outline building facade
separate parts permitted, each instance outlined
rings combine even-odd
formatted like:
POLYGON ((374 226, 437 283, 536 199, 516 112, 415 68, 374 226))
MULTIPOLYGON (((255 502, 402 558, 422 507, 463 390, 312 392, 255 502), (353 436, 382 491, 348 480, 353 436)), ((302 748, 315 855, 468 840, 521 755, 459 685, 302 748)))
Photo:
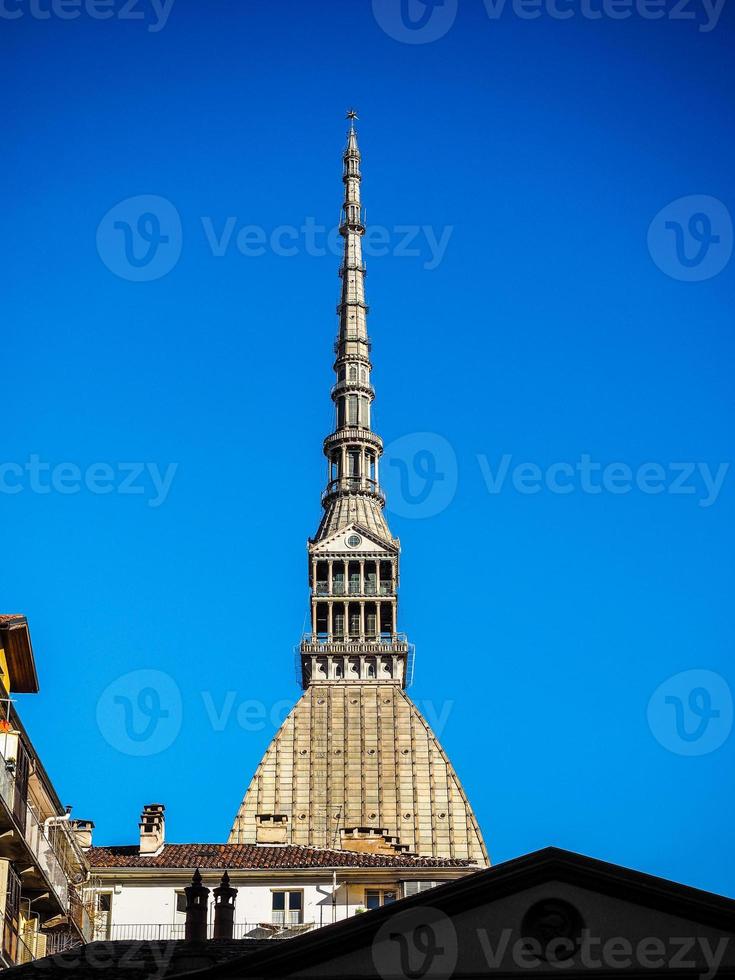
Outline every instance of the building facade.
POLYGON ((91 847, 85 854, 92 868, 97 886, 96 939, 101 940, 183 940, 186 908, 185 889, 198 869, 210 893, 208 904, 209 935, 213 934, 213 893, 225 869, 236 892, 234 939, 292 938, 310 930, 342 920, 476 870, 467 860, 426 858, 282 845, 256 844, 167 844, 165 838, 165 810, 161 804, 150 804, 142 812, 138 844, 118 847, 91 847))
POLYGON ((83 821, 72 821, 69 812, 63 807, 15 708, 13 695, 19 693, 38 693, 39 687, 27 618, 20 615, 1 615, 0 620, 0 912, 0 966, 6 967, 30 961, 65 948, 88 941, 93 937, 92 900, 93 885, 88 864, 79 840, 92 825, 83 821))
POLYGON ((399 542, 387 527, 379 471, 383 443, 370 424, 374 392, 361 240, 365 230, 361 194, 361 157, 354 125, 355 112, 348 113, 351 123, 343 159, 344 200, 340 230, 344 243, 334 367, 334 431, 323 441, 328 474, 322 498, 323 515, 315 536, 307 543, 311 625, 296 654, 304 693, 275 736, 247 789, 229 837, 231 843, 273 843, 463 860, 485 867, 489 862, 481 832, 458 777, 434 733, 407 694, 413 663, 413 647, 398 629, 399 542))
POLYGON ((573 977, 642 980, 680 977, 684 980, 732 980, 735 976, 735 901, 552 847, 496 865, 408 898, 320 929, 305 931, 287 942, 269 942, 256 939, 217 940, 98 942, 14 971, 18 979, 75 980, 169 980, 195 977, 199 980, 271 980, 357 977, 363 980, 409 980, 453 977, 470 980, 573 977))

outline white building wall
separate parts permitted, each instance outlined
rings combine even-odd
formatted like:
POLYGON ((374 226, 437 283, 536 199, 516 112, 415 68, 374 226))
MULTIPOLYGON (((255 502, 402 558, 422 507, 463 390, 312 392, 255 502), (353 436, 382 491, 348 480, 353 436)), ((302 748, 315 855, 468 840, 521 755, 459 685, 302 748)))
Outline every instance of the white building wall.
MULTIPOLYGON (((323 879, 307 881, 297 878, 259 883, 239 881, 236 875, 231 875, 231 885, 237 889, 235 924, 273 923, 272 894, 274 890, 290 890, 301 891, 303 896, 303 922, 324 925, 355 915, 357 909, 366 906, 365 889, 382 889, 400 895, 400 886, 390 881, 365 884, 346 884, 337 877, 336 902, 332 902, 333 878, 326 874, 323 879)), ((177 912, 177 892, 182 890, 191 882, 189 875, 170 883, 118 882, 102 883, 101 891, 111 893, 111 938, 128 938, 122 935, 125 926, 183 926, 185 918, 184 912, 177 912)), ((212 890, 219 884, 221 874, 210 875, 204 872, 203 883, 212 890)), ((144 938, 148 936, 140 930, 136 936, 131 929, 129 938, 144 938)), ((213 921, 214 898, 210 893, 210 921, 213 921)))

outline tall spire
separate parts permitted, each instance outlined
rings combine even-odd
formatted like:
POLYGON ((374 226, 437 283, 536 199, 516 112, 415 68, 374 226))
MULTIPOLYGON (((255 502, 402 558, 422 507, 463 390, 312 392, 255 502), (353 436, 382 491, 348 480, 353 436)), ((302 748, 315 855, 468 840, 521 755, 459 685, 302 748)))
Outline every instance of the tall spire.
POLYGON ((365 223, 361 201, 361 159, 355 127, 356 111, 349 110, 350 125, 343 157, 344 200, 340 228, 344 243, 332 396, 335 406, 333 431, 323 440, 328 472, 322 503, 324 513, 316 535, 308 542, 310 626, 296 650, 299 678, 305 690, 270 745, 247 790, 230 835, 231 842, 266 843, 273 842, 346 849, 393 856, 411 854, 488 863, 481 833, 457 776, 433 732, 405 691, 411 680, 413 649, 397 624, 400 549, 385 520, 378 471, 383 442, 371 427, 372 386, 362 248, 365 223))
MULTIPOLYGON (((354 122, 358 115, 352 108, 347 114, 350 124, 343 159, 344 200, 339 231, 344 240, 343 257, 340 273, 342 280, 341 299, 338 307, 339 331, 336 347, 337 359, 334 367, 338 377, 350 384, 350 379, 368 378, 362 390, 370 396, 361 414, 357 413, 353 420, 369 429, 369 402, 372 398, 372 390, 369 385, 370 360, 370 345, 367 333, 367 317, 368 309, 365 298, 365 267, 363 263, 361 239, 365 231, 361 202, 361 159, 354 122)), ((355 384, 354 393, 359 394, 360 388, 355 384)))
POLYGON ((355 666, 348 654, 376 654, 377 658, 357 665, 360 670, 371 671, 369 676, 405 685, 410 680, 409 647, 405 637, 396 633, 399 544, 389 530, 383 512, 385 500, 379 481, 379 465, 383 440, 371 429, 371 407, 375 395, 371 380, 371 345, 367 329, 368 307, 365 294, 365 267, 361 250, 365 226, 361 197, 361 158, 355 126, 356 110, 346 113, 350 123, 343 158, 344 196, 339 230, 345 244, 340 268, 341 294, 337 308, 338 332, 334 347, 336 381, 331 390, 335 408, 334 429, 324 442, 324 453, 327 459, 327 483, 321 499, 324 513, 315 538, 310 541, 311 631, 301 644, 303 682, 306 687, 315 671, 321 675, 324 663, 318 654, 331 654, 328 670, 345 679, 355 666))
POLYGON ((336 383, 332 387, 332 398, 335 405, 335 429, 324 442, 324 452, 328 462, 327 486, 321 498, 325 513, 315 539, 322 539, 350 520, 363 524, 389 544, 395 544, 383 515, 384 498, 379 481, 379 460, 382 453, 382 439, 371 428, 371 407, 375 394, 371 381, 371 347, 367 327, 368 308, 365 291, 366 269, 362 254, 362 239, 365 227, 361 196, 361 157, 355 125, 357 112, 351 108, 346 115, 350 122, 343 158, 343 176, 344 194, 339 231, 343 239, 343 256, 339 271, 341 282, 340 300, 337 307, 338 331, 334 346, 336 383))

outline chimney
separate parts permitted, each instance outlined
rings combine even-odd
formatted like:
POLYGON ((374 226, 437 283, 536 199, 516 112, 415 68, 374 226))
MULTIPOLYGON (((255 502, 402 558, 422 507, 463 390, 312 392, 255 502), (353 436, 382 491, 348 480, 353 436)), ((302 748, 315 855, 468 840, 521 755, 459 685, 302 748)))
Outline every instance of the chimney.
POLYGON ((185 888, 186 902, 185 935, 185 941, 207 941, 207 926, 209 889, 203 885, 201 875, 198 868, 194 874, 190 885, 185 888))
POLYGON ((214 926, 213 939, 233 939, 235 905, 237 889, 231 887, 229 876, 225 870, 218 888, 214 889, 215 906, 214 915, 214 926))
POLYGON ((165 841, 165 806, 161 804, 149 804, 144 806, 139 825, 140 834, 139 849, 140 856, 156 856, 162 851, 165 841))
POLYGON ((77 843, 82 851, 86 851, 92 847, 92 837, 95 824, 91 821, 80 819, 75 819, 70 821, 71 829, 77 843))

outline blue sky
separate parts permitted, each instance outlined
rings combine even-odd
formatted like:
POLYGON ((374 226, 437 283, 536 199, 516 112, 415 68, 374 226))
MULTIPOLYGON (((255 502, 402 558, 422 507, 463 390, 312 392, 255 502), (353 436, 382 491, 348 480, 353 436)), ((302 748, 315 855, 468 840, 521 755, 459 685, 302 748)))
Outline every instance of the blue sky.
POLYGON ((384 471, 403 552, 400 623, 417 645, 415 700, 427 710, 468 791, 495 862, 553 844, 735 896, 735 860, 731 849, 733 640, 732 303, 733 120, 732 9, 717 18, 691 1, 692 18, 649 19, 638 6, 567 3, 496 8, 477 0, 431 9, 385 0, 317 4, 175 0, 164 22, 159 7, 141 0, 130 20, 117 0, 107 21, 89 3, 63 8, 5 0, 0 74, 6 94, 3 298, 6 310, 2 471, 3 609, 29 616, 42 686, 40 696, 19 696, 19 708, 65 803, 96 823, 98 843, 132 843, 143 803, 164 802, 170 840, 223 840, 283 708, 298 697, 292 658, 307 613, 306 538, 316 530, 324 471, 320 442, 332 425, 329 395, 338 260, 323 243, 338 219, 345 108, 358 106, 368 222, 378 233, 368 257, 377 428, 391 448, 384 471), (129 741, 124 711, 149 713, 152 738, 129 741), (131 254, 121 247, 127 233, 143 235, 131 254))

